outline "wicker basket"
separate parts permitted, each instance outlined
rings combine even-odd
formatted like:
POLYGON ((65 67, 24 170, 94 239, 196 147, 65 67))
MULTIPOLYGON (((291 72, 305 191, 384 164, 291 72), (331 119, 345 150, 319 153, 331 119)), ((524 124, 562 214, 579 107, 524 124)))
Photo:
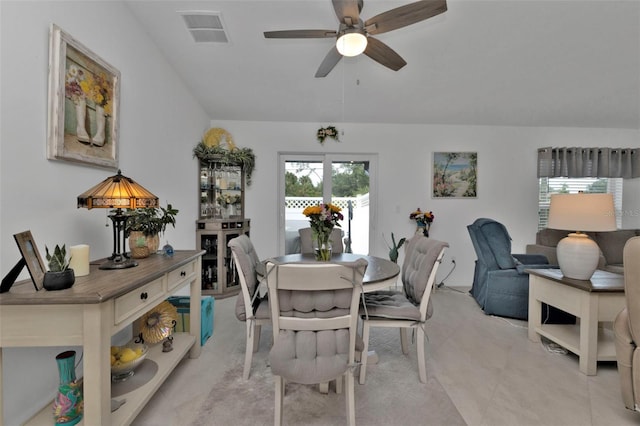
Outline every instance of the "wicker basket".
POLYGON ((133 247, 129 250, 131 250, 131 257, 135 259, 139 259, 148 257, 150 253, 148 247, 144 246, 140 247, 133 247))

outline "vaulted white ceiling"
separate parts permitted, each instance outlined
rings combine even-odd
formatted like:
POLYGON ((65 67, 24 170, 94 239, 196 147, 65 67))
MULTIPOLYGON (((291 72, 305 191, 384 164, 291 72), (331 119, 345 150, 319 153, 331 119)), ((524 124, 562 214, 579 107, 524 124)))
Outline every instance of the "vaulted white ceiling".
MULTIPOLYGON (((595 0, 467 0, 448 0, 448 11, 441 15, 376 37, 394 49, 409 63, 396 73, 363 55, 343 59, 326 78, 313 78, 316 70, 333 43, 333 39, 266 40, 263 31, 290 29, 338 29, 338 23, 330 0, 235 0, 231 1, 127 0, 127 5, 213 119, 222 120, 444 124, 530 126, 602 127, 640 129, 640 1, 595 0), (185 24, 180 11, 220 11, 230 43, 195 43, 185 24)), ((365 0, 361 16, 365 19, 411 1, 365 0)))

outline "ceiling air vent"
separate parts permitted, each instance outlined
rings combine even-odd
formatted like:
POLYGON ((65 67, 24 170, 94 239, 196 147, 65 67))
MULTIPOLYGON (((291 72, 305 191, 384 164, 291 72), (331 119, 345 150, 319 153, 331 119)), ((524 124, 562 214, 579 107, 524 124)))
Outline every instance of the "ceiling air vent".
POLYGON ((182 15, 188 30, 196 43, 209 43, 213 42, 222 43, 228 43, 229 39, 224 28, 222 17, 220 12, 204 11, 183 11, 178 13, 182 15))

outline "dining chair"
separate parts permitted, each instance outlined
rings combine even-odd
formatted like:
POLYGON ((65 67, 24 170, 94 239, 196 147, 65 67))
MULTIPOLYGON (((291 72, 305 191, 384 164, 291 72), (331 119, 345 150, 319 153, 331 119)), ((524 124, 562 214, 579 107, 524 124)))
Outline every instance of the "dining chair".
MULTIPOLYGON (((298 230, 300 238, 300 253, 314 253, 312 242, 312 229, 309 227, 305 228, 302 228, 298 230)), ((343 253, 344 249, 342 238, 343 231, 339 228, 333 228, 331 233, 330 238, 332 245, 332 253, 343 253)))
POLYGON ((359 301, 364 273, 367 266, 367 260, 359 259, 354 262, 338 263, 315 262, 311 263, 289 263, 279 264, 268 261, 266 267, 266 277, 271 308, 274 342, 269 355, 269 360, 275 381, 275 408, 274 425, 279 426, 282 422, 285 381, 307 385, 325 383, 334 380, 338 383, 344 380, 348 425, 355 425, 355 404, 354 381, 355 354, 359 301))
POLYGON ((258 351, 262 325, 267 325, 271 323, 271 315, 268 300, 260 298, 257 291, 258 281, 256 271, 256 265, 260 262, 251 240, 245 234, 229 240, 228 246, 231 250, 233 260, 238 271, 241 290, 236 299, 235 313, 238 320, 246 322, 246 344, 243 377, 246 381, 250 375, 253 353, 258 351))
MULTIPOLYGON (((407 329, 413 329, 417 334, 417 351, 419 378, 422 383, 426 383, 425 334, 426 321, 433 315, 433 309, 430 297, 438 268, 446 250, 448 243, 419 235, 415 235, 408 242, 401 274, 403 287, 402 292, 398 291, 386 290, 365 293, 363 305, 360 310, 363 326, 364 354, 368 354, 370 327, 385 327, 400 328, 401 347, 404 354, 408 354, 408 342, 407 329)), ((366 378, 367 356, 362 356, 359 381, 363 385, 366 378)))

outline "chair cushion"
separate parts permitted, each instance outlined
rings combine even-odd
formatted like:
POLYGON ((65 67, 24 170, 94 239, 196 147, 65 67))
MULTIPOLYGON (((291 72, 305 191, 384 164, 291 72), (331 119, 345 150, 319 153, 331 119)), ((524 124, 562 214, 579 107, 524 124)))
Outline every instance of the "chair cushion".
POLYGON ((256 267, 259 262, 259 259, 254 247, 250 240, 245 234, 230 241, 229 244, 230 249, 237 255, 239 265, 238 266, 242 272, 246 282, 250 295, 253 295, 255 291, 257 283, 256 267))
POLYGON ((273 374, 284 378, 295 383, 312 384, 326 382, 338 377, 346 371, 348 367, 349 339, 349 331, 345 329, 338 330, 300 331, 283 330, 277 337, 269 354, 269 360, 273 374))
MULTIPOLYGON (((257 299, 256 301, 257 305, 255 309, 254 318, 259 319, 269 319, 271 315, 268 299, 257 299)), ((236 318, 241 321, 246 321, 247 317, 243 299, 242 293, 237 295, 235 310, 236 318)))
MULTIPOLYGON (((366 314, 371 318, 403 319, 421 321, 420 312, 418 308, 405 297, 403 293, 391 291, 376 291, 365 294, 366 314)), ((427 306, 427 314, 425 319, 429 319, 433 314, 433 309, 431 299, 427 306)), ((362 307, 359 314, 365 315, 365 311, 362 307)))
MULTIPOLYGON (((237 257, 239 273, 242 273, 245 280, 250 297, 253 297, 257 286, 257 279, 256 268, 259 263, 259 259, 251 240, 245 235, 241 235, 231 240, 228 244, 229 248, 234 252, 237 257)), ((238 319, 242 321, 246 321, 246 310, 244 300, 241 292, 237 299, 235 312, 238 319)))
POLYGON ((342 290, 312 291, 301 291, 279 290, 279 296, 280 311, 282 316, 293 316, 303 318, 308 318, 312 317, 321 318, 326 318, 344 315, 348 315, 350 309, 352 289, 344 289, 342 290))
POLYGON ((415 305, 419 305, 422 299, 432 271, 437 258, 444 247, 449 247, 448 243, 425 237, 419 236, 413 238, 408 242, 406 251, 409 253, 405 258, 402 268, 402 276, 403 288, 407 299, 415 305))

